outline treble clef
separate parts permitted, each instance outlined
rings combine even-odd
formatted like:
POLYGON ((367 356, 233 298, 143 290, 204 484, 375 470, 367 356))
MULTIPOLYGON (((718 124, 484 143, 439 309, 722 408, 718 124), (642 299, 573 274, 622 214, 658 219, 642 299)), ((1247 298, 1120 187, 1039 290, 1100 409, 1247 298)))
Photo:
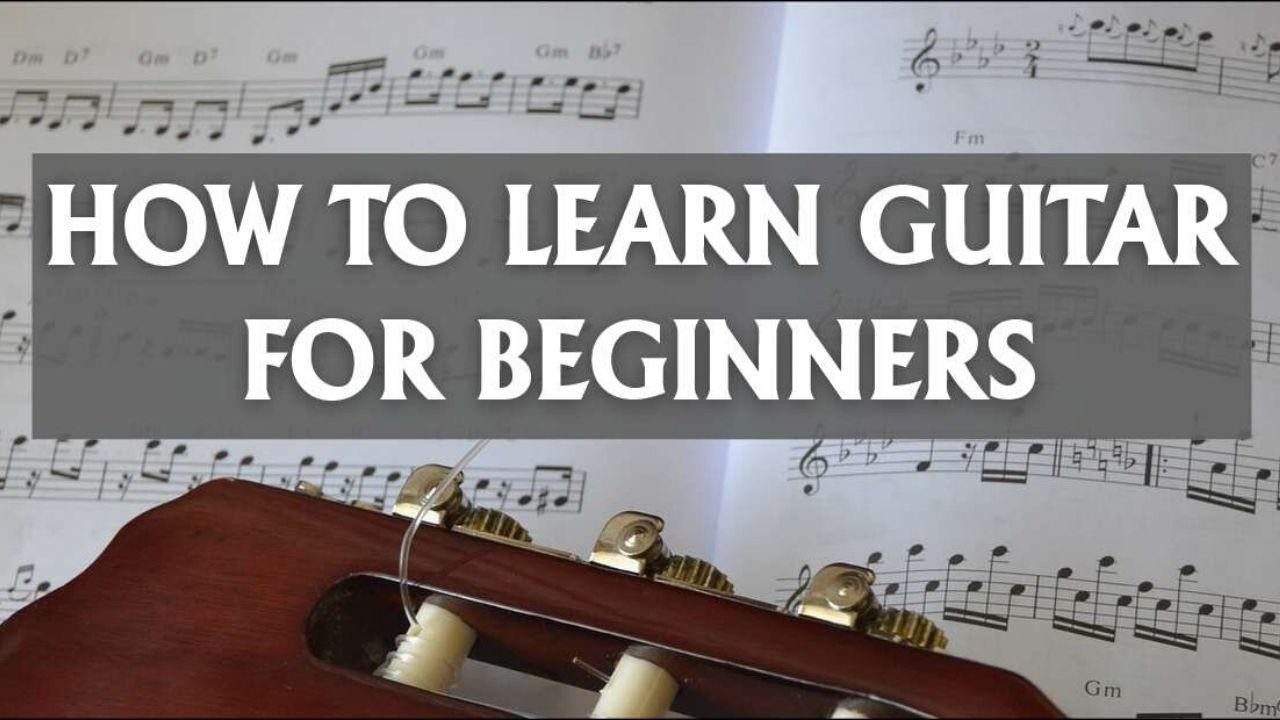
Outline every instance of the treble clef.
POLYGON ((803 564, 796 578, 797 585, 795 590, 790 594, 782 606, 783 611, 787 613, 794 613, 799 601, 804 593, 807 589, 811 578, 811 571, 808 564, 803 564))
POLYGON ((799 462, 799 470, 802 476, 813 481, 805 484, 802 489, 805 495, 810 496, 816 493, 820 488, 821 477, 829 470, 829 463, 826 457, 818 452, 824 440, 820 438, 811 445, 801 458, 799 462))
POLYGON ((930 88, 932 78, 940 72, 940 62, 930 54, 937 43, 937 34, 935 28, 929 28, 924 37, 924 46, 913 58, 911 64, 911 73, 920 80, 915 85, 916 92, 923 92, 930 88))

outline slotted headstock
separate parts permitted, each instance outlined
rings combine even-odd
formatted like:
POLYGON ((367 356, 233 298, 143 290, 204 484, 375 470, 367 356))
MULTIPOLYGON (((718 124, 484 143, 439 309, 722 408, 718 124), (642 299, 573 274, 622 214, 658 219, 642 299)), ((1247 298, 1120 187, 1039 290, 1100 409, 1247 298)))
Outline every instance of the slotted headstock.
POLYGON ((816 573, 794 613, 736 595, 727 577, 704 560, 675 554, 662 541, 662 518, 628 510, 609 519, 588 557, 540 546, 511 518, 470 506, 460 494, 430 493, 448 469, 427 465, 407 480, 396 513, 416 514, 427 497, 436 499, 414 542, 408 573, 419 622, 411 630, 399 603, 397 553, 408 519, 235 480, 215 480, 130 522, 86 572, 11 617, 0 629, 0 714, 485 716, 527 712, 511 697, 464 698, 451 687, 457 664, 490 668, 589 694, 599 716, 653 714, 667 708, 684 715, 789 716, 931 715, 936 716, 1045 716, 1059 713, 1038 689, 1014 673, 939 653, 946 641, 931 622, 881 608, 872 591, 870 569, 836 564, 816 573))

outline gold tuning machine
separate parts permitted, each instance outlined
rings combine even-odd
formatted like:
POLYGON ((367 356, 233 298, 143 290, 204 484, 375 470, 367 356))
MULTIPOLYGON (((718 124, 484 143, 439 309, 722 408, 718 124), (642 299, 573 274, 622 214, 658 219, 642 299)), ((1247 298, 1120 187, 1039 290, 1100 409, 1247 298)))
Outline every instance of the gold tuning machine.
POLYGON ((475 506, 467 499, 460 485, 464 476, 460 473, 448 486, 442 487, 452 468, 431 464, 416 468, 404 482, 393 509, 393 514, 411 519, 417 516, 425 503, 431 498, 431 503, 423 514, 423 522, 465 533, 515 544, 528 544, 532 542, 531 536, 519 522, 509 515, 497 510, 475 506), (432 500, 431 495, 439 487, 439 491, 432 500))
MULTIPOLYGON (((313 497, 340 503, 344 501, 334 497, 325 495, 320 487, 307 481, 299 480, 294 487, 295 492, 313 497)), ((378 505, 367 501, 357 500, 345 502, 347 504, 362 509, 382 513, 382 508, 378 505)))
POLYGON ((660 580, 730 595, 734 594, 734 586, 725 574, 709 562, 687 555, 672 555, 656 577, 660 580))
POLYGON ((878 637, 920 648, 937 651, 944 651, 949 643, 945 633, 924 615, 913 611, 896 608, 885 608, 866 632, 878 637))
MULTIPOLYGON (((411 519, 417 516, 422 507, 437 488, 444 483, 451 469, 443 465, 429 464, 415 468, 406 479, 403 484, 393 507, 393 514, 411 519)), ((432 503, 423 514, 423 522, 439 526, 451 526, 464 515, 469 505, 460 487, 462 473, 448 486, 440 489, 432 503)))
POLYGON ((455 530, 522 543, 532 543, 532 537, 522 525, 509 515, 500 511, 481 507, 472 507, 466 512, 458 523, 453 526, 455 530))
POLYGON ((875 581, 875 574, 871 569, 844 563, 833 563, 822 568, 815 574, 797 606, 796 614, 855 629, 863 629, 881 610, 872 588, 875 581))
POLYGON ((692 556, 672 554, 661 535, 665 523, 661 517, 636 511, 625 511, 615 515, 607 521, 596 541, 590 556, 590 562, 632 574, 654 578, 660 581, 715 593, 733 595, 733 585, 723 572, 707 561, 692 556))
POLYGON ((637 575, 652 575, 655 568, 670 556, 661 535, 665 523, 661 517, 633 511, 625 511, 615 515, 607 521, 596 541, 590 556, 590 562, 637 575))
POLYGON ((876 575, 870 568, 844 563, 833 563, 822 568, 815 574, 795 610, 798 615, 864 632, 883 639, 929 650, 945 650, 947 638, 940 628, 922 614, 906 609, 882 607, 873 590, 876 575))

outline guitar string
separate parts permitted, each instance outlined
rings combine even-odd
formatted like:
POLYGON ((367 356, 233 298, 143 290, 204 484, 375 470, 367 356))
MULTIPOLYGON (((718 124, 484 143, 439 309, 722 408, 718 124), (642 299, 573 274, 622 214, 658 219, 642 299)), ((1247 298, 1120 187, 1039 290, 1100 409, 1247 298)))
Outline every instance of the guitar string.
POLYGON ((438 495, 447 487, 451 486, 459 475, 484 448, 491 439, 481 439, 476 441, 468 451, 450 471, 444 481, 435 486, 424 498, 415 516, 403 535, 399 556, 399 588, 403 610, 408 620, 411 629, 417 625, 416 614, 412 606, 408 588, 408 566, 412 542, 428 508, 433 505, 438 495))

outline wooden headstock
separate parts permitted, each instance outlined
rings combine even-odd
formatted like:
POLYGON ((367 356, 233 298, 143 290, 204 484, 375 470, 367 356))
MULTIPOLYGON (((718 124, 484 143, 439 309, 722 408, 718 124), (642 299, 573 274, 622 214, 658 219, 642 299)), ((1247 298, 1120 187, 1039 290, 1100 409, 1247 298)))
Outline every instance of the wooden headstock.
MULTIPOLYGON (((398 595, 396 558, 408 520, 241 481, 217 480, 143 514, 124 527, 97 561, 77 578, 18 612, 0 627, 0 715, 122 715, 503 716, 519 711, 410 687, 375 674, 408 626, 398 595)), ((623 663, 658 669, 679 685, 670 709, 687 715, 822 716, 848 711, 949 716, 1057 716, 1059 711, 1039 690, 1017 674, 861 632, 872 610, 849 592, 861 589, 837 568, 805 599, 801 617, 730 595, 707 570, 646 546, 629 523, 652 516, 615 516, 588 560, 528 545, 523 539, 493 538, 457 523, 421 526, 410 563, 414 600, 440 608, 475 632, 468 659, 594 691, 602 685, 589 668, 606 673, 623 663)))

